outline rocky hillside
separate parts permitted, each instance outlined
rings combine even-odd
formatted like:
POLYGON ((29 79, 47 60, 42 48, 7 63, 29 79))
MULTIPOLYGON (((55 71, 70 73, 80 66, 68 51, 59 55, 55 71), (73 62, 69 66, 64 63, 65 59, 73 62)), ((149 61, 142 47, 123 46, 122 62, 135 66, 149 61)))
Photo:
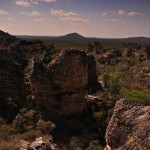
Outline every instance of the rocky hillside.
MULTIPOLYGON (((86 96, 88 92, 91 93, 95 93, 102 90, 101 84, 97 82, 98 78, 96 71, 96 62, 93 56, 88 56, 84 51, 76 49, 69 49, 63 52, 58 51, 52 46, 46 46, 40 41, 27 41, 17 39, 10 44, 6 45, 1 41, 0 60, 0 79, 1 83, 0 88, 0 101, 1 99, 0 108, 0 134, 2 135, 0 139, 0 149, 17 149, 20 145, 32 142, 37 138, 41 137, 48 139, 48 136, 53 135, 55 143, 63 149, 75 149, 79 148, 81 149, 93 147, 99 147, 104 146, 105 141, 104 136, 107 124, 112 113, 112 109, 115 104, 109 100, 105 102, 101 99, 97 98, 90 100, 91 98, 86 96), (9 137, 10 144, 6 146, 6 142, 9 137), (101 104, 105 107, 104 111, 100 105, 101 104), (97 144, 94 146, 91 144, 93 143, 97 144), (99 131, 100 127, 102 131, 99 131)), ((4 39, 7 39, 5 35, 4 39)))
POLYGON ((40 40, 33 40, 28 41, 19 39, 4 32, 0 32, 0 119, 0 149, 5 150, 10 149, 14 150, 22 148, 28 150, 42 148, 42 149, 55 150, 59 149, 66 150, 102 150, 107 143, 106 149, 137 149, 149 149, 149 134, 149 107, 143 104, 149 104, 150 95, 147 93, 150 89, 149 82, 150 78, 149 73, 149 47, 137 46, 130 48, 125 47, 121 52, 115 49, 108 50, 103 48, 101 44, 97 42, 90 43, 87 52, 80 49, 74 49, 58 50, 52 45, 46 45, 40 40), (127 98, 129 102, 122 100, 116 102, 122 96, 127 98), (115 102, 116 105, 114 110, 115 102))

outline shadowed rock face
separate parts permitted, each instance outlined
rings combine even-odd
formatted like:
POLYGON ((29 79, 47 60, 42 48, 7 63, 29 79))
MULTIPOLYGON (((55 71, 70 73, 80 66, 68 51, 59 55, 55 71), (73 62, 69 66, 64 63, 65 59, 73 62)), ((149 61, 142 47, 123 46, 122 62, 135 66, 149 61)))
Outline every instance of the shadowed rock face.
POLYGON ((24 103, 24 95, 23 88, 24 90, 23 77, 23 73, 20 67, 20 66, 9 60, 4 59, 0 58, 0 95, 0 115, 4 117, 8 122, 12 120, 18 112, 19 107, 24 103))
POLYGON ((39 56, 36 56, 32 62, 33 63, 33 67, 31 70, 30 75, 30 79, 32 91, 33 96, 34 95, 37 105, 38 109, 42 110, 46 116, 53 115, 61 114, 62 115, 67 115, 75 113, 79 113, 83 111, 85 104, 84 98, 86 93, 87 83, 88 74, 87 67, 87 56, 85 52, 77 50, 68 50, 61 54, 53 60, 46 64, 40 58, 39 60, 39 56))
POLYGON ((90 55, 88 57, 88 92, 91 93, 96 93, 98 91, 102 90, 101 84, 98 82, 98 76, 96 70, 96 62, 94 56, 90 55))
POLYGON ((150 147, 150 127, 149 129, 150 121, 150 106, 145 106, 140 104, 130 103, 125 102, 125 100, 124 99, 120 99, 116 104, 113 115, 111 119, 107 128, 106 135, 106 140, 107 146, 106 150, 134 150, 140 150, 138 149, 144 150, 148 150, 150 147))

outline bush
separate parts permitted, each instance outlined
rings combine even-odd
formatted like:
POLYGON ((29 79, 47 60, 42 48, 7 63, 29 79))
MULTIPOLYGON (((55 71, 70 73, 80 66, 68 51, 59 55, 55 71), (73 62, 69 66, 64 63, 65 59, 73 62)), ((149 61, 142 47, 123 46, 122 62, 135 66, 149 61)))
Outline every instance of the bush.
POLYGON ((116 73, 107 73, 103 74, 103 75, 102 79, 104 83, 104 87, 109 91, 114 94, 119 94, 121 85, 120 82, 121 84, 120 79, 120 78, 118 74, 116 73))
POLYGON ((46 133, 50 133, 56 128, 55 124, 50 121, 45 121, 41 119, 37 122, 36 127, 36 128, 40 130, 41 132, 46 133))
POLYGON ((142 103, 146 105, 150 105, 150 94, 146 92, 137 90, 133 90, 133 91, 125 93, 124 96, 127 100, 127 101, 131 102, 142 103))
POLYGON ((28 110, 24 108, 22 109, 21 109, 19 114, 17 115, 13 121, 13 125, 15 129, 16 128, 19 132, 24 132, 35 128, 36 126, 37 121, 41 118, 40 114, 34 110, 28 110))

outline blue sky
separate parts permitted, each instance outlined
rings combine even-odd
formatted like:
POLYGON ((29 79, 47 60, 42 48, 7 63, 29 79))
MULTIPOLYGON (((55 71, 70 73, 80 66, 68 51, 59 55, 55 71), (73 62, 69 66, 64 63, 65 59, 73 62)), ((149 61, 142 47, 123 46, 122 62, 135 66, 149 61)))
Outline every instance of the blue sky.
POLYGON ((47 35, 52 36, 63 35, 72 32, 77 32, 85 36, 94 37, 104 37, 109 38, 124 37, 143 36, 150 37, 150 0, 0 0, 0 29, 15 35, 47 35))

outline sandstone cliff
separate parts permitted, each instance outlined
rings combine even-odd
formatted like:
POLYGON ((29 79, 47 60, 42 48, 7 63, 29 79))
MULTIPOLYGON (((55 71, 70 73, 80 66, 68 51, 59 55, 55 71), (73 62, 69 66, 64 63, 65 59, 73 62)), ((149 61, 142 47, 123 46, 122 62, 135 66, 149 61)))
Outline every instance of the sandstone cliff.
POLYGON ((111 119, 107 128, 106 135, 106 143, 107 145, 106 150, 146 150, 150 149, 150 127, 149 129, 150 121, 150 106, 145 106, 141 104, 130 103, 125 101, 126 100, 122 99, 118 101, 115 106, 113 115, 111 119))

